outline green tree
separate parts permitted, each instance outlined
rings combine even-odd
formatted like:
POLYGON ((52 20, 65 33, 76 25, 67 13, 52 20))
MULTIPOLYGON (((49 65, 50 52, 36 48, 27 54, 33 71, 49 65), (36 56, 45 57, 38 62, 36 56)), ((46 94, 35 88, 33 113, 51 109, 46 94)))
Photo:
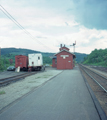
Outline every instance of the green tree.
POLYGON ((52 59, 50 57, 44 56, 43 59, 43 63, 46 64, 52 64, 52 59))
POLYGON ((0 71, 4 70, 3 63, 3 61, 1 57, 0 59, 0 71))
POLYGON ((107 59, 107 49, 98 49, 100 50, 95 49, 95 50, 91 52, 87 58, 84 58, 84 64, 90 64, 94 65, 107 66, 107 61, 106 63, 107 59))

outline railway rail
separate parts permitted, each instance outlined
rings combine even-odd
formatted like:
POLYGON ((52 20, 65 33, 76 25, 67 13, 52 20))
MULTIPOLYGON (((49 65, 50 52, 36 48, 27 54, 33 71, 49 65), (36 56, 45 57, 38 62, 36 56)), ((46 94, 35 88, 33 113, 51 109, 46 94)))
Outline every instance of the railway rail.
POLYGON ((94 69, 99 70, 103 72, 107 72, 107 67, 103 67, 90 65, 84 65, 94 69))
POLYGON ((26 73, 14 76, 6 78, 0 79, 0 87, 6 85, 10 84, 11 82, 19 80, 26 77, 37 73, 38 72, 29 72, 31 73, 26 73))
POLYGON ((104 76, 94 71, 93 71, 86 67, 82 65, 80 65, 80 66, 88 76, 89 76, 101 87, 104 91, 105 92, 107 93, 107 77, 104 76))
POLYGON ((93 70, 86 66, 79 64, 79 67, 82 73, 86 79, 91 88, 100 104, 102 108, 106 114, 107 117, 107 77, 102 75, 98 72, 93 70))

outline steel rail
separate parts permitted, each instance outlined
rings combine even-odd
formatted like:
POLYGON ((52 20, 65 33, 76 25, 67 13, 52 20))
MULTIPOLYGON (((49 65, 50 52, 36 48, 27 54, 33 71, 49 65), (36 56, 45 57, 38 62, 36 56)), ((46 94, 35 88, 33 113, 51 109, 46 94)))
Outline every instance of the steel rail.
POLYGON ((81 66, 89 70, 94 73, 107 80, 107 77, 102 76, 104 75, 99 74, 96 72, 92 70, 91 70, 88 68, 82 65, 81 66))
POLYGON ((0 81, 6 80, 7 79, 11 79, 11 78, 23 75, 27 74, 29 73, 22 73, 24 74, 16 75, 15 75, 11 77, 4 78, 0 79, 0 81))
MULTIPOLYGON (((103 90, 107 93, 107 90, 98 82, 97 81, 97 80, 92 77, 85 69, 81 67, 87 75, 91 77, 103 90)), ((88 69, 88 68, 87 67, 87 69, 88 69)), ((90 71, 91 71, 91 70, 90 69, 90 71)))
POLYGON ((38 72, 34 73, 31 73, 19 75, 8 78, 6 78, 0 79, 0 86, 2 86, 6 84, 8 84, 13 81, 20 80, 18 79, 24 78, 31 75, 36 74, 38 72))

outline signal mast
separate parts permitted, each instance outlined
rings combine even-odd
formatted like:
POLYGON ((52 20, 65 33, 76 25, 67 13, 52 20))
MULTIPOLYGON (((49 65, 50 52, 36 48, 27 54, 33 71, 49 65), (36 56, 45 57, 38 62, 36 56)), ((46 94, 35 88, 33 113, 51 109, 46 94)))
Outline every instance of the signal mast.
POLYGON ((76 40, 74 44, 73 42, 73 45, 69 45, 74 47, 73 50, 75 54, 75 50, 76 40))

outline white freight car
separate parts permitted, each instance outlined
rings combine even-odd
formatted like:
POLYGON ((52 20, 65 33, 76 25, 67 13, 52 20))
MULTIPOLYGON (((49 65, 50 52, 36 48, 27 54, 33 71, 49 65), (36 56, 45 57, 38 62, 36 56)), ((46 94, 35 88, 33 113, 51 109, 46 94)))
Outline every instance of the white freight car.
POLYGON ((41 69, 43 65, 43 63, 42 54, 28 54, 28 63, 29 61, 28 66, 30 70, 40 70, 41 70, 41 69))

